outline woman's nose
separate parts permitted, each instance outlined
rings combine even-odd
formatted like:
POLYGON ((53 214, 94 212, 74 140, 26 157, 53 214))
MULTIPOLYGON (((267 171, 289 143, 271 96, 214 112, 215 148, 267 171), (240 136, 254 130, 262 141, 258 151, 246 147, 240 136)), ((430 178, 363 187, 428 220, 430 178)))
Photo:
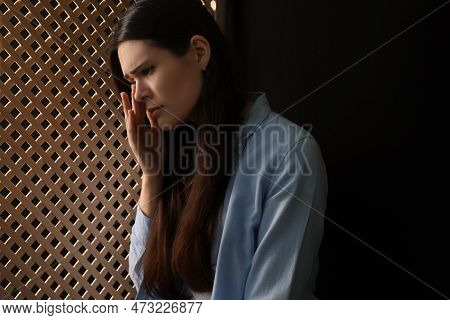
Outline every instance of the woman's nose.
POLYGON ((143 102, 144 100, 143 94, 142 96, 140 89, 139 91, 138 87, 136 87, 135 92, 135 98, 136 102, 143 102))
POLYGON ((138 102, 145 102, 145 98, 148 96, 149 92, 148 88, 146 87, 144 83, 136 81, 135 94, 135 100, 138 102))
POLYGON ((135 96, 135 101, 138 102, 143 102, 144 100, 141 95, 139 91, 137 90, 136 89, 135 96))

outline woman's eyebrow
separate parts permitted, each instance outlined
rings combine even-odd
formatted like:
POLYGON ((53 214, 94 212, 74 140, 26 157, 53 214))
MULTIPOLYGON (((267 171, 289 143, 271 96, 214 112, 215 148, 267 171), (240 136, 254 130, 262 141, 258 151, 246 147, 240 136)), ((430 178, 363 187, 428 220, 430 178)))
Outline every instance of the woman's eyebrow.
MULTIPOLYGON (((143 67, 146 63, 148 61, 143 62, 141 65, 140 65, 130 72, 130 74, 137 74, 143 67)), ((123 77, 128 80, 128 78, 127 74, 124 74, 123 77)))

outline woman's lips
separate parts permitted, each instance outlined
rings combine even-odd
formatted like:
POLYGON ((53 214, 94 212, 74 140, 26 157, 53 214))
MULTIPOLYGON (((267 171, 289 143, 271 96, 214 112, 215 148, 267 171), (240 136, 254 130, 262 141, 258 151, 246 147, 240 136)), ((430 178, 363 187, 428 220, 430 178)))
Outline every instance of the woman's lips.
POLYGON ((154 117, 160 113, 160 111, 157 111, 163 108, 159 106, 158 107, 154 107, 149 109, 148 111, 149 111, 152 117, 154 117))

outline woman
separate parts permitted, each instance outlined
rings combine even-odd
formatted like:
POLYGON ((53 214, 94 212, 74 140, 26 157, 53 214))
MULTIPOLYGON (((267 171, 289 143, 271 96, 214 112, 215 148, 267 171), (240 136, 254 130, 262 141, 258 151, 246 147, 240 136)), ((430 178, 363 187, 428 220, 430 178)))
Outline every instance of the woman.
POLYGON ((271 110, 266 95, 260 92, 247 92, 245 78, 214 19, 199 0, 149 0, 136 2, 115 26, 110 44, 110 64, 116 86, 121 96, 130 147, 142 171, 141 192, 131 236, 130 263, 130 276, 138 292, 137 299, 289 299, 314 298, 315 281, 318 265, 318 254, 323 232, 323 214, 326 208, 327 186, 326 172, 319 147, 310 133, 271 110), (193 142, 195 154, 188 157, 188 174, 174 170, 173 162, 178 163, 189 144, 178 138, 187 133, 193 142))

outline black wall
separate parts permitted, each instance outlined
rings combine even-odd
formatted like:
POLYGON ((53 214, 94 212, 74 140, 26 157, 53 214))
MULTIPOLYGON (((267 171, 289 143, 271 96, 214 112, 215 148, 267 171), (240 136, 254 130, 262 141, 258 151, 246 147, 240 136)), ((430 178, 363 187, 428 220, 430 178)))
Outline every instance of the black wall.
POLYGON ((447 221, 448 165, 444 158, 448 145, 446 132, 449 103, 449 60, 450 2, 426 18, 423 18, 446 1, 336 1, 306 0, 254 1, 219 1, 218 18, 227 37, 239 51, 248 69, 251 90, 266 92, 273 109, 280 113, 298 100, 302 100, 282 115, 299 124, 313 124, 312 133, 318 140, 327 165, 329 184, 328 218, 338 224, 327 221, 321 253, 321 263, 317 294, 320 299, 439 299, 450 296, 450 283, 448 255, 450 240, 447 221), (417 22, 413 27, 393 39, 397 35, 417 22))

